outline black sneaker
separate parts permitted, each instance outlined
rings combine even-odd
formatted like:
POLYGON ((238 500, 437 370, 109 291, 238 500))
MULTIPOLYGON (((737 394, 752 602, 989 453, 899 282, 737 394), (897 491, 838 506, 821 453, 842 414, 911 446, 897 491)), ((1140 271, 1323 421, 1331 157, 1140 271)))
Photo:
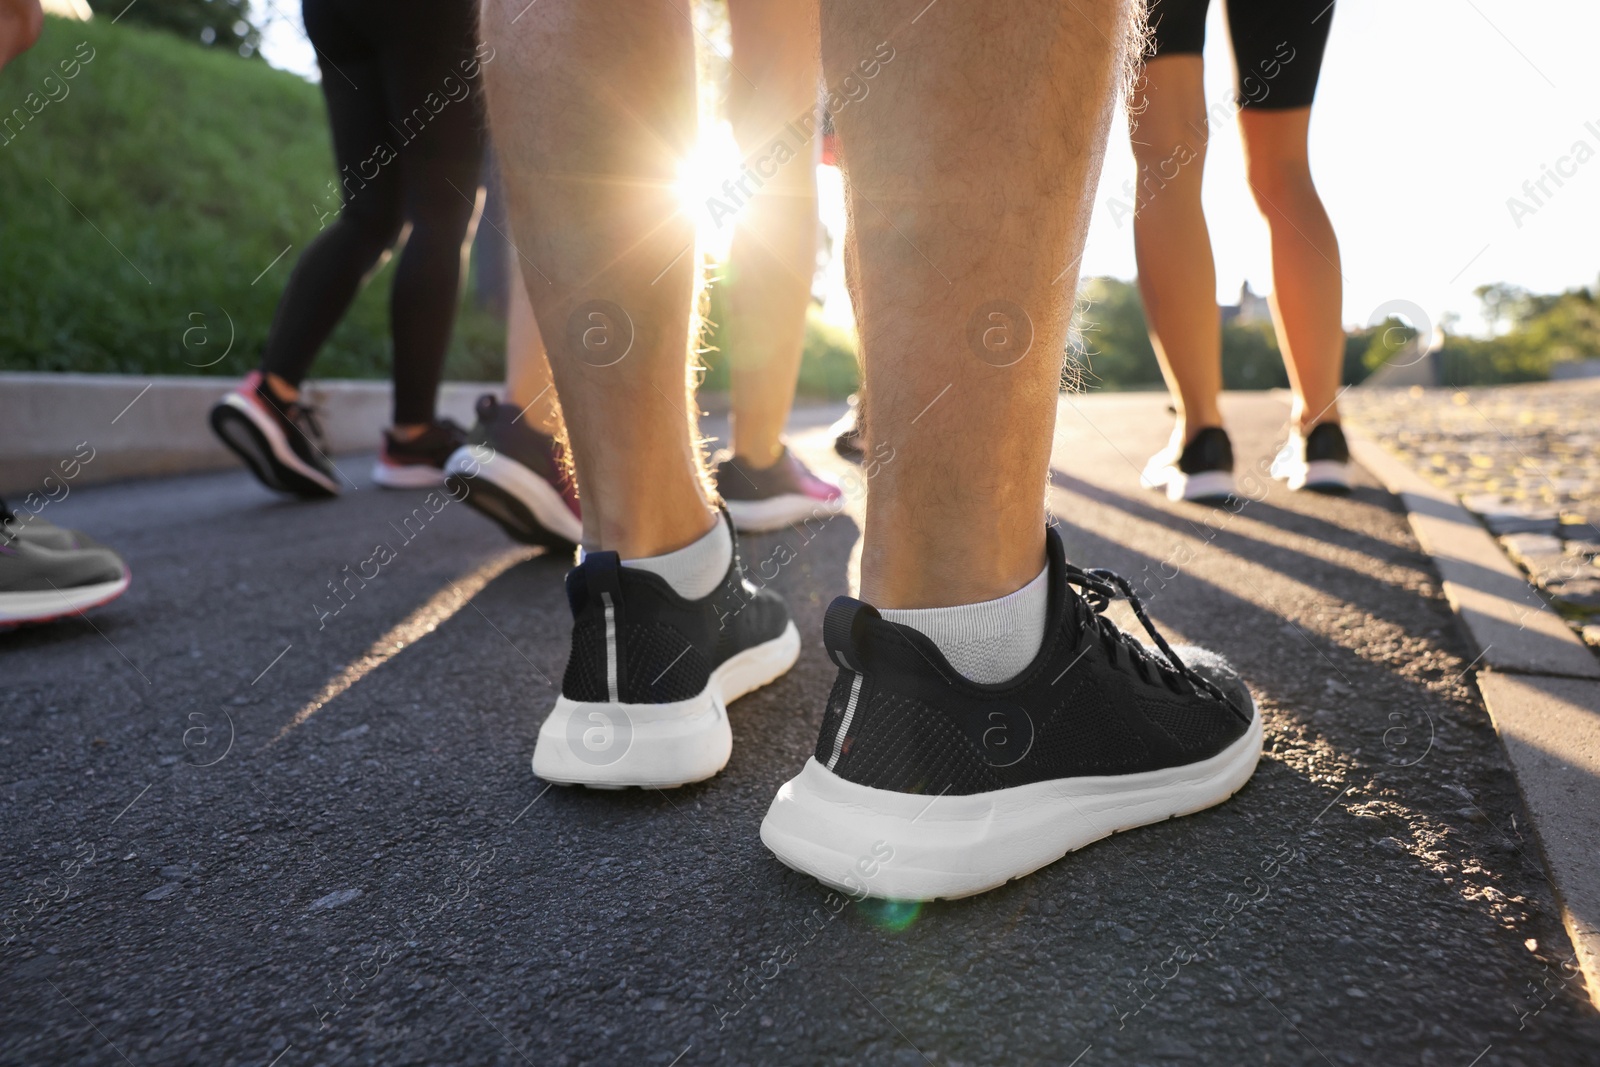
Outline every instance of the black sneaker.
POLYGON ((567 593, 574 617, 571 651, 557 703, 540 728, 531 766, 545 781, 605 788, 678 786, 712 777, 728 762, 733 742, 725 705, 783 675, 797 660, 801 640, 782 599, 772 590, 755 588, 744 576, 736 537, 732 561, 720 587, 701 600, 687 601, 655 574, 623 566, 615 552, 591 553, 567 575, 567 593))
POLYGON ((132 576, 119 555, 103 547, 47 547, 11 523, 0 524, 0 628, 76 615, 114 599, 127 590, 132 576))
POLYGON ((838 484, 813 472, 785 446, 778 460, 766 468, 757 468, 724 450, 715 458, 711 474, 713 482, 736 528, 742 532, 769 532, 819 516, 831 516, 842 510, 846 503, 844 492, 838 484))
POLYGON ((1196 501, 1221 500, 1235 494, 1234 459, 1230 440, 1225 430, 1218 427, 1209 427, 1201 430, 1181 449, 1174 443, 1153 456, 1142 473, 1141 483, 1145 488, 1164 489, 1169 501, 1189 500, 1196 501))
POLYGON ((962 897, 998 887, 1112 833, 1204 809, 1224 801, 1248 781, 1261 754, 1261 725, 1250 691, 1221 658, 1198 648, 1171 649, 1150 622, 1125 579, 1106 571, 1080 569, 1067 563, 1057 534, 1047 533, 1050 584, 1046 637, 1035 659, 1016 679, 992 686, 969 681, 951 668, 931 640, 913 629, 885 621, 870 606, 843 596, 826 613, 823 638, 830 656, 841 667, 826 709, 816 751, 799 775, 780 788, 761 827, 762 840, 786 865, 852 894, 909 900, 962 897), (1121 632, 1102 612, 1116 598, 1126 598, 1161 651, 1156 652, 1121 632))
POLYGON ((391 430, 385 430, 381 451, 372 471, 373 480, 379 487, 399 489, 434 488, 444 486, 446 477, 445 466, 448 460, 467 440, 467 431, 451 419, 435 421, 419 435, 407 440, 396 439, 391 430))
POLYGON ((864 422, 861 411, 859 394, 853 394, 848 398, 849 410, 831 426, 828 432, 834 435, 834 449, 841 457, 854 462, 861 462, 865 451, 864 422))
POLYGON ((261 371, 252 371, 236 389, 230 392, 210 410, 210 425, 221 441, 237 454, 264 485, 271 489, 308 498, 337 496, 341 489, 313 408, 300 403, 280 401, 270 390, 261 371))
POLYGON ((1339 423, 1324 422, 1315 426, 1309 435, 1302 436, 1298 428, 1291 430, 1288 440, 1272 462, 1271 473, 1274 478, 1284 479, 1291 490, 1307 489, 1320 492, 1337 494, 1348 492, 1351 486, 1349 449, 1339 423))
POLYGON ((512 539, 560 551, 569 550, 582 540, 581 514, 572 482, 565 474, 562 451, 555 440, 521 421, 519 410, 486 393, 476 402, 477 419, 464 444, 451 455, 445 465, 445 474, 462 479, 468 491, 465 502, 500 525, 512 539))

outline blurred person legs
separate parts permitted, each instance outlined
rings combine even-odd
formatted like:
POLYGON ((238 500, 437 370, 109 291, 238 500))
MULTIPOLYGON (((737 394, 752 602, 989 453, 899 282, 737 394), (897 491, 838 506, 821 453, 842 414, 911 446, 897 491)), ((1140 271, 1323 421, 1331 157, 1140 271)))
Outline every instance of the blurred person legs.
POLYGON ((729 110, 734 133, 753 181, 740 180, 741 204, 726 270, 728 288, 726 336, 731 376, 731 444, 714 465, 713 482, 739 531, 770 531, 842 508, 845 498, 837 485, 811 472, 785 444, 782 433, 793 403, 806 331, 806 314, 816 267, 818 220, 816 181, 820 136, 793 145, 795 124, 814 125, 820 67, 816 44, 816 4, 783 0, 730 0, 732 65, 749 76, 729 80, 729 110))
POLYGON ((12 59, 31 48, 42 32, 43 16, 40 0, 0 0, 0 70, 12 59))
POLYGON ((785 673, 798 655, 799 636, 780 597, 747 583, 730 522, 710 503, 693 430, 689 369, 693 302, 700 268, 693 221, 680 208, 678 173, 698 137, 694 28, 678 7, 642 0, 596 5, 583 0, 489 0, 483 11, 484 34, 501 59, 486 68, 491 119, 528 296, 545 340, 582 494, 584 560, 566 578, 574 618, 571 652, 557 703, 540 728, 532 766, 547 781, 604 787, 677 785, 714 775, 732 752, 725 704, 785 673))
POLYGON ((467 503, 500 525, 514 540, 567 552, 582 539, 581 511, 559 438, 561 433, 560 411, 546 354, 517 263, 509 266, 505 400, 486 394, 477 400, 476 421, 466 439, 445 464, 445 473, 466 479, 467 503))
MULTIPOLYGON (((0 629, 79 614, 117 598, 129 587, 132 572, 117 554, 83 533, 57 526, 31 512, 19 516, 0 499, 0 629)), ((39 0, 0 0, 0 68, 34 45, 42 31, 43 17, 39 0)))
POLYGON ((81 533, 56 526, 31 514, 16 514, 0 500, 0 628, 76 615, 115 599, 128 589, 132 575, 124 561, 114 552, 81 533))
MULTIPOLYGON (((1199 193, 1209 131, 1201 57, 1208 0, 1153 0, 1150 11, 1154 47, 1134 99, 1131 138, 1139 170, 1135 238, 1140 288, 1153 342, 1178 413, 1171 442, 1145 467, 1144 485, 1165 489, 1171 499, 1216 499, 1233 492, 1233 456, 1217 403, 1222 388, 1220 318, 1216 303, 1214 260, 1199 193)), ((1273 317, 1295 397, 1290 440, 1273 469, 1294 487, 1336 488, 1348 485, 1347 457, 1335 407, 1344 338, 1338 319, 1341 297, 1337 242, 1310 177, 1305 136, 1332 11, 1322 3, 1230 0, 1228 18, 1236 64, 1236 88, 1250 184, 1272 234, 1273 317)))
POLYGON ((460 426, 436 419, 434 406, 479 203, 477 190, 483 143, 478 73, 490 54, 477 50, 474 5, 468 0, 381 2, 374 0, 305 0, 306 29, 320 56, 343 207, 301 256, 282 295, 264 349, 261 368, 213 409, 212 426, 269 488, 305 496, 337 495, 341 482, 314 414, 300 399, 300 386, 322 347, 374 270, 384 264, 396 240, 405 240, 393 276, 390 309, 393 350, 393 419, 372 477, 379 485, 401 487, 441 485, 445 460, 465 438, 460 426))
POLYGON ((828 609, 823 640, 838 671, 813 757, 777 794, 762 826, 762 839, 784 863, 853 894, 908 899, 962 896, 1004 884, 1104 835, 1218 804, 1248 781, 1260 752, 1260 726, 1248 690, 1217 656, 1171 649, 1144 615, 1125 578, 1072 566, 1046 520, 1045 497, 1066 335, 1095 178, 1099 172, 1130 11, 1120 0, 1016 0, 1002 8, 940 4, 910 23, 919 8, 824 1, 821 19, 824 67, 830 86, 859 75, 863 61, 894 55, 865 98, 835 116, 849 180, 852 284, 863 355, 871 491, 867 495, 860 598, 838 597, 828 609), (1122 633, 1102 612, 1120 597, 1130 599, 1156 650, 1122 633))
POLYGON ((847 410, 827 431, 833 439, 835 452, 841 457, 854 462, 860 462, 864 455, 865 434, 860 412, 860 393, 849 395, 847 402, 847 410))

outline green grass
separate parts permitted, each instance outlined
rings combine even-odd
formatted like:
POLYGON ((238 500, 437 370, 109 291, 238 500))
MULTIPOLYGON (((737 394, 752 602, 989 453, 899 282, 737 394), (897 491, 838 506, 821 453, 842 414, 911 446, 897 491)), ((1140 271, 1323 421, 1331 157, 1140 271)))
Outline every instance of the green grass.
MULTIPOLYGON (((319 215, 336 209, 335 169, 320 90, 296 76, 139 27, 48 19, 38 45, 0 72, 0 118, 52 94, 60 97, 0 138, 0 256, 0 369, 237 376, 256 364, 278 297, 297 256, 320 230, 319 215), (63 80, 57 64, 73 58, 82 41, 94 54, 73 79, 63 80)), ((373 277, 318 358, 318 377, 387 378, 389 362, 387 303, 390 266, 373 277)), ((456 379, 498 380, 503 372, 504 323, 466 300, 458 320, 445 374, 456 379)), ((802 395, 840 398, 856 386, 853 339, 813 322, 799 384, 802 395)), ((727 387, 724 356, 709 353, 707 388, 727 387)))
MULTIPOLYGON (((24 105, 30 92, 61 96, 59 64, 84 42, 93 49, 65 96, 48 104, 19 130, 15 121, 0 139, 0 288, 6 295, 6 314, 0 318, 0 369, 236 375, 255 363, 280 292, 296 257, 319 232, 319 214, 338 205, 329 183, 336 175, 320 89, 292 75, 134 26, 49 20, 35 48, 0 72, 0 117, 24 105), (234 334, 228 357, 217 361, 234 334)), ((387 326, 388 267, 378 271, 332 338, 315 366, 318 377, 386 377, 390 352, 387 326)), ((464 308, 452 349, 448 372, 469 377, 499 378, 503 325, 470 306, 464 308)))
MULTIPOLYGON (((796 395, 808 399, 843 399, 859 387, 860 375, 855 340, 848 332, 823 321, 812 307, 807 314, 806 333, 796 395)), ((701 340, 701 362, 705 369, 700 388, 707 391, 727 391, 730 383, 728 352, 721 326, 726 307, 726 287, 715 280, 721 272, 711 266, 708 273, 713 280, 709 287, 706 306, 706 321, 701 340)))

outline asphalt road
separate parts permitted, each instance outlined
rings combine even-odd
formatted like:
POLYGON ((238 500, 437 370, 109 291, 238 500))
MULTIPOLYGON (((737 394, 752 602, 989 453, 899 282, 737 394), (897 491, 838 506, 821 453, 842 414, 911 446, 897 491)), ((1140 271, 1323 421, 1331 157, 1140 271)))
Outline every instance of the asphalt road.
MULTIPOLYGON (((832 674, 817 641, 823 607, 845 584, 858 528, 843 516, 808 541, 794 531, 748 540, 759 559, 787 540, 796 558, 779 576, 808 644, 790 675, 730 709, 737 746, 727 771, 709 783, 673 791, 594 792, 545 786, 528 768, 534 735, 567 653, 562 561, 509 548, 495 527, 455 503, 402 530, 423 495, 363 489, 322 505, 279 503, 238 472, 80 489, 45 513, 121 548, 135 571, 131 592, 89 618, 0 636, 0 809, 6 946, 0 952, 0 1060, 7 1064, 712 1063, 1390 1064, 1600 1064, 1600 1021, 1565 961, 1571 954, 1509 767, 1475 690, 1461 637, 1394 500, 1368 480, 1344 500, 1272 491, 1234 514, 1141 493, 1136 468, 1166 435, 1160 398, 1113 395, 1064 404, 1051 497, 1074 559, 1134 575, 1163 626, 1227 652, 1257 688, 1269 749, 1253 782, 1226 806, 1100 842, 1023 881, 972 900, 919 907, 846 903, 771 858, 756 833, 773 792, 810 753, 832 674), (329 592, 382 541, 397 557, 346 602, 329 592)), ((1284 409, 1263 396, 1228 402, 1242 466, 1269 459, 1284 409)), ((813 431, 801 443, 819 458, 826 442, 813 431)), ((365 461, 340 463, 364 487, 365 461)), ((951 397, 928 420, 960 416, 951 397)))

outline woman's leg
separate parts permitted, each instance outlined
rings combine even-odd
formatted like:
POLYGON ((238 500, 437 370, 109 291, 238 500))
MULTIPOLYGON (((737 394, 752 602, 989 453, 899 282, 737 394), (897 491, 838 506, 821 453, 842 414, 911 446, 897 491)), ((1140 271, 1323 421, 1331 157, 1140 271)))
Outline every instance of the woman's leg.
POLYGON ((324 57, 322 87, 328 110, 343 207, 337 217, 302 253, 282 294, 264 347, 261 369, 280 400, 293 400, 323 343, 348 310, 366 278, 397 238, 403 218, 398 174, 384 167, 371 180, 360 176, 364 163, 369 167, 377 147, 391 138, 383 96, 382 66, 347 23, 327 3, 313 2, 305 5, 307 31, 324 57))
POLYGON ((1273 285, 1271 300, 1276 330, 1293 391, 1293 424, 1306 433, 1320 422, 1339 422, 1337 400, 1343 360, 1342 281, 1338 241, 1311 177, 1307 152, 1310 107, 1276 110, 1245 107, 1239 117, 1251 190, 1270 230, 1273 285))
POLYGON ((1202 58, 1197 54, 1171 54, 1149 59, 1132 105, 1131 140, 1138 170, 1134 233, 1139 285, 1151 339, 1177 410, 1176 442, 1185 444, 1202 428, 1222 425, 1218 402, 1221 386, 1220 324, 1212 249, 1200 196, 1208 130, 1204 99, 1202 58))
POLYGON ((752 84, 736 74, 729 83, 730 111, 739 149, 764 182, 740 213, 727 267, 729 291, 726 330, 731 377, 732 446, 734 453, 756 468, 769 467, 781 454, 780 438, 792 405, 804 342, 806 315, 815 268, 818 219, 815 172, 819 137, 798 146, 798 155, 782 163, 766 162, 769 144, 816 106, 820 67, 816 0, 730 0, 733 62, 757 82, 752 84))
POLYGON ((393 164, 400 172, 409 234, 396 267, 391 296, 395 432, 402 441, 425 430, 434 422, 437 392, 456 317, 471 244, 482 203, 479 186, 486 141, 480 77, 466 75, 480 66, 474 58, 477 13, 470 0, 436 0, 427 4, 401 4, 390 18, 383 50, 388 108, 404 139, 393 164))
POLYGON ((482 200, 476 187, 481 163, 476 157, 417 160, 405 166, 408 236, 397 265, 392 289, 390 318, 393 337, 394 420, 396 435, 402 438, 424 431, 434 422, 436 398, 460 300, 471 245, 482 200))

